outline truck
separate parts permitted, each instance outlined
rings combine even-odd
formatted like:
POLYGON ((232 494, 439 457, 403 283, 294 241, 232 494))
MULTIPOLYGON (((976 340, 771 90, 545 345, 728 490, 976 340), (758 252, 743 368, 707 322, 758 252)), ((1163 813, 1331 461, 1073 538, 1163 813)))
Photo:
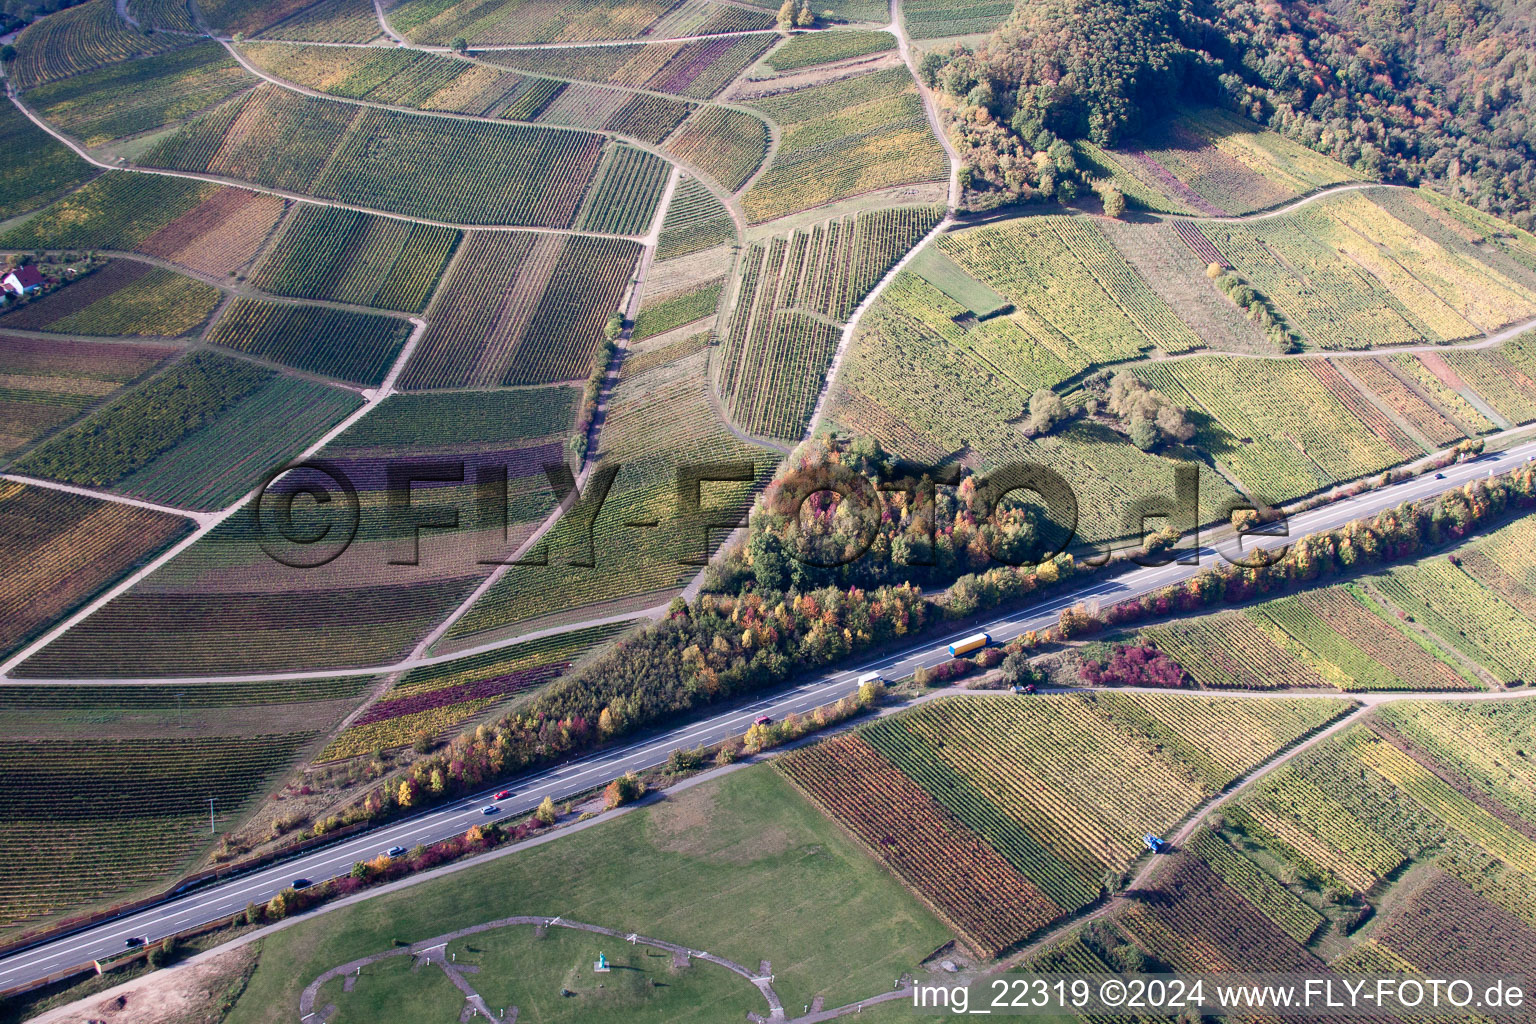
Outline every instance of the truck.
POLYGON ((948 645, 948 651, 951 657, 958 657, 986 647, 992 640, 987 632, 978 632, 948 645))
POLYGON ((1147 849, 1155 855, 1165 852, 1167 848, 1167 844, 1165 840, 1155 835, 1149 833, 1144 836, 1144 843, 1147 849))
POLYGON ((879 671, 871 671, 863 674, 858 677, 858 685, 862 686, 867 683, 884 683, 885 681, 879 671))

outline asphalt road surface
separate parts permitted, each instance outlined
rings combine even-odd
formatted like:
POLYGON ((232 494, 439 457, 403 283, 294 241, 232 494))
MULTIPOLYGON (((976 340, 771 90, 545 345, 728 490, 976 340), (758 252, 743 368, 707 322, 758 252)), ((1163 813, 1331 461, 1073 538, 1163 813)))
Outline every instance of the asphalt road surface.
MULTIPOLYGON (((317 883, 349 872, 356 861, 370 859, 391 847, 427 844, 462 833, 474 824, 530 813, 547 795, 558 802, 604 783, 628 771, 640 771, 665 762, 672 750, 713 743, 744 732, 759 715, 777 718, 827 704, 855 690, 859 676, 873 670, 893 680, 948 660, 947 643, 981 629, 1000 642, 1054 623, 1060 610, 1083 600, 1121 601, 1178 581, 1220 560, 1212 547, 1201 548, 1200 565, 1172 563, 1162 567, 1136 567, 944 637, 881 654, 701 720, 695 720, 658 735, 506 782, 480 795, 438 808, 264 869, 228 879, 158 905, 0 959, 0 990, 123 951, 126 936, 155 940, 238 912, 252 902, 263 903, 301 877, 317 883), (483 813, 494 792, 509 789, 512 796, 496 803, 494 816, 483 813)), ((1244 548, 1273 547, 1413 499, 1425 498, 1536 457, 1536 440, 1505 451, 1433 472, 1294 516, 1289 521, 1288 536, 1248 536, 1244 548)), ((1236 554, 1231 537, 1219 547, 1228 555, 1236 554)))

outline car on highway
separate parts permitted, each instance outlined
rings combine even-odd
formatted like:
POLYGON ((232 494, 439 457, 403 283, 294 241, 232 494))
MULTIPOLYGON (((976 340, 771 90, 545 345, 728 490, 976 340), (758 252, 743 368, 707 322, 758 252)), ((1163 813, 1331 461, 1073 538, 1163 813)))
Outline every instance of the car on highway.
POLYGON ((386 856, 392 859, 403 855, 407 852, 404 846, 397 845, 389 848, 386 852, 386 856))
POLYGON ((491 804, 481 808, 481 813, 488 816, 496 814, 499 812, 499 808, 495 804, 491 804))
POLYGON ((512 796, 512 791, 503 789, 494 795, 493 799, 498 801, 508 799, 512 796))
POLYGON ((1435 479, 1445 479, 1445 474, 1442 472, 1437 472, 1435 475, 1435 479))
POLYGON ((765 726, 771 724, 773 720, 771 716, 765 715, 761 715, 754 719, 754 724, 760 726, 765 726))
POLYGON ((300 877, 293 880, 291 887, 295 890, 301 890, 307 888, 313 884, 310 879, 304 877, 300 877))
POLYGON ((145 938, 137 936, 130 936, 125 938, 124 942, 125 948, 131 949, 143 946, 147 942, 145 938))

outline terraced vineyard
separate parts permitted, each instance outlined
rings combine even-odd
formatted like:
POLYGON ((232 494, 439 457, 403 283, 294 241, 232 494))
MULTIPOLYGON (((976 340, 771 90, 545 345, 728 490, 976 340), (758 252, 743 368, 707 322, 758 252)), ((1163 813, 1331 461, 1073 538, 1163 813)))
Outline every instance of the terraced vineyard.
POLYGON ((5 382, 0 391, 0 458, 65 424, 93 406, 112 399, 122 387, 146 375, 175 352, 166 346, 117 344, 28 338, 0 334, 0 378, 5 382))
POLYGON ((772 52, 764 62, 776 72, 783 73, 814 65, 851 59, 896 49, 895 37, 888 32, 852 30, 798 35, 786 41, 772 52))
POLYGON ((251 276, 252 284, 274 294, 313 299, 324 299, 416 313, 422 309, 463 236, 461 232, 329 207, 299 206, 277 241, 251 276))
POLYGON ((322 307, 294 305, 237 297, 218 319, 208 337, 210 342, 309 372, 364 385, 379 384, 398 355, 413 326, 407 320, 322 307))
POLYGON ((736 302, 737 312, 724 339, 723 366, 718 386, 732 415, 749 432, 772 437, 799 438, 810 415, 839 335, 836 322, 847 318, 862 297, 940 218, 939 208, 921 207, 891 210, 845 218, 750 247, 743 258, 743 281, 736 302))
POLYGON ((698 2, 673 3, 654 0, 620 3, 614 0, 585 3, 536 4, 526 0, 491 0, 487 3, 446 5, 436 0, 406 0, 389 12, 392 26, 414 42, 429 45, 448 45, 456 37, 465 37, 472 46, 544 42, 572 42, 635 38, 643 33, 658 38, 769 28, 772 23, 771 13, 736 7, 725 9, 698 2))
POLYGON ((206 323, 221 299, 219 290, 197 280, 151 265, 130 260, 113 260, 104 267, 46 296, 8 313, 0 323, 14 329, 46 330, 66 334, 136 337, 178 337, 192 333, 206 323))
POLYGON ((915 82, 904 68, 892 68, 829 84, 812 86, 752 103, 783 130, 771 165, 742 197, 742 206, 750 222, 760 222, 833 201, 897 185, 943 181, 949 172, 945 158, 927 123, 915 82))
POLYGON ((929 703, 785 757, 776 763, 826 811, 862 839, 879 858, 952 924, 971 946, 990 954, 1016 944, 1058 916, 1094 901, 1105 870, 1121 870, 1139 854, 1143 832, 1161 832, 1248 768, 1347 710, 1345 701, 1238 702, 1211 698, 1117 694, 1100 696, 1051 696, 1029 701, 957 697, 929 703), (979 890, 959 891, 943 879, 956 869, 999 880, 979 890))
POLYGON ((110 64, 166 51, 185 44, 186 39, 164 35, 146 35, 132 30, 116 15, 113 0, 90 0, 55 16, 42 19, 27 27, 16 40, 18 55, 8 68, 8 74, 17 87, 24 90, 110 64))
POLYGON ((628 627, 623 622, 568 632, 435 666, 412 670, 326 747, 316 760, 327 761, 408 744, 422 733, 441 735, 469 720, 485 715, 511 698, 542 685, 566 671, 572 663, 628 627))
POLYGON ((431 324, 401 380, 403 388, 426 388, 541 383, 585 377, 602 336, 602 328, 618 303, 639 256, 640 245, 628 240, 496 232, 470 234, 449 278, 428 313, 431 324))
POLYGON ((117 503, 0 481, 0 551, 8 568, 0 587, 0 654, 9 654, 49 624, 81 605, 130 569, 187 531, 191 523, 179 517, 117 503))
POLYGON ((438 119, 317 99, 265 84, 205 115, 142 155, 145 166, 210 173, 376 209, 460 224, 522 224, 568 227, 595 169, 603 141, 601 136, 508 124, 438 119))

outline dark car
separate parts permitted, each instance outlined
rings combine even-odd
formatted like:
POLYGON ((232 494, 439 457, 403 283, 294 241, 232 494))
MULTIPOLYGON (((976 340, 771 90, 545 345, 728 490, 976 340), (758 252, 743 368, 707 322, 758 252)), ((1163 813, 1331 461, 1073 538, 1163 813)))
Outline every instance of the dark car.
POLYGON ((1445 479, 1445 474, 1442 472, 1437 472, 1435 475, 1435 479, 1445 479))
POLYGON ((130 949, 139 947, 144 945, 146 941, 144 937, 130 936, 125 938, 125 947, 130 949))
POLYGON ((391 847, 386 851, 386 855, 391 858, 395 858, 405 854, 407 852, 405 847, 397 845, 391 847))
POLYGON ((291 887, 296 890, 302 890, 312 885, 311 880, 301 877, 294 880, 291 887))

